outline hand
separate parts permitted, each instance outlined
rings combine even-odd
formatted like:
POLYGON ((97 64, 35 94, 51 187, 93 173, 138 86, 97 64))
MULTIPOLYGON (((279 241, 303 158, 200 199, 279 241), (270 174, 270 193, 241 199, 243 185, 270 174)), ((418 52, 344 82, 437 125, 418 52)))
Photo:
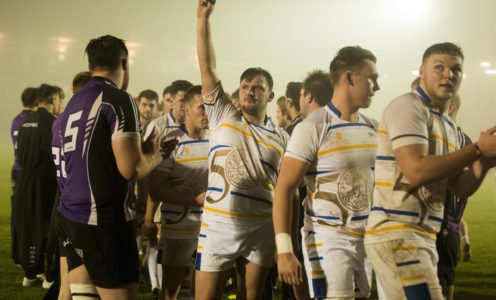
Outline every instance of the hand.
POLYGON ((159 142, 159 135, 155 132, 155 128, 153 128, 151 132, 146 138, 146 139, 142 141, 141 146, 143 154, 153 154, 156 150, 157 146, 159 142))
POLYGON ((211 0, 199 0, 199 2, 197 10, 197 17, 200 18, 208 18, 211 14, 213 12, 214 8, 215 1, 211 0))
POLYGON ((168 159, 176 147, 178 143, 177 139, 167 140, 166 141, 164 137, 160 143, 160 148, 161 158, 163 159, 168 159))
POLYGON ((204 201, 206 196, 206 192, 204 192, 200 194, 195 197, 195 201, 197 202, 198 206, 202 206, 204 205, 204 201))
POLYGON ((302 267, 300 263, 294 254, 295 253, 284 253, 278 255, 277 262, 278 271, 279 275, 279 279, 283 282, 290 285, 298 285, 302 283, 303 279, 302 273, 303 271, 302 267))
POLYGON ((470 245, 466 240, 462 239, 462 245, 463 261, 468 262, 471 260, 472 255, 470 247, 470 245))
POLYGON ((154 246, 158 244, 157 233, 158 233, 158 229, 156 225, 153 220, 152 220, 145 218, 143 229, 146 236, 149 240, 151 246, 154 246))
POLYGON ((495 158, 496 156, 496 135, 492 135, 496 132, 496 126, 494 126, 482 132, 481 132, 479 140, 477 142, 478 147, 479 145, 480 151, 482 156, 491 158, 495 158))

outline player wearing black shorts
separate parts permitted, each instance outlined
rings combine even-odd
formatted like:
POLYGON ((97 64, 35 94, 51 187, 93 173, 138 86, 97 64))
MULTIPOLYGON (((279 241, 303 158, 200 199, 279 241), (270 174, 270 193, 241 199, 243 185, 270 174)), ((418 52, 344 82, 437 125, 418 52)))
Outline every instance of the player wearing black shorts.
POLYGON ((156 139, 152 136, 146 152, 142 148, 139 132, 138 112, 132 97, 125 91, 128 81, 128 52, 123 40, 108 35, 91 40, 86 48, 92 79, 70 101, 61 116, 60 129, 65 166, 66 177, 58 208, 58 233, 63 242, 68 262, 70 287, 73 299, 109 298, 116 299, 137 299, 138 291, 138 270, 139 264, 137 248, 127 209, 128 201, 128 184, 130 179, 143 177, 161 161, 156 139))
POLYGON ((44 272, 44 261, 49 221, 56 188, 55 167, 51 158, 51 128, 55 118, 53 114, 58 110, 59 101, 58 90, 54 87, 43 83, 37 90, 37 110, 26 117, 19 131, 17 143, 18 162, 21 168, 17 180, 13 198, 12 212, 13 236, 14 247, 17 251, 13 256, 18 258, 26 276, 23 281, 23 286, 33 285, 37 282, 36 275, 44 272))

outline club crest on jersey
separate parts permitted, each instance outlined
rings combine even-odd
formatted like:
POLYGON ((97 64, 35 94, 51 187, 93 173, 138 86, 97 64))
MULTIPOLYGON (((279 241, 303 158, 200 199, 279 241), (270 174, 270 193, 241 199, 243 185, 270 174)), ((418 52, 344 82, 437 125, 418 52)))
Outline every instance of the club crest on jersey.
POLYGON ((250 161, 248 161, 250 157, 246 150, 242 149, 233 149, 229 154, 226 161, 226 176, 229 183, 234 186, 238 188, 248 189, 256 187, 256 179, 255 171, 250 161))
POLYGON ((341 173, 338 179, 337 186, 337 193, 338 199, 342 206, 352 211, 357 212, 363 211, 369 207, 373 189, 373 176, 370 167, 363 165, 350 168, 341 173))

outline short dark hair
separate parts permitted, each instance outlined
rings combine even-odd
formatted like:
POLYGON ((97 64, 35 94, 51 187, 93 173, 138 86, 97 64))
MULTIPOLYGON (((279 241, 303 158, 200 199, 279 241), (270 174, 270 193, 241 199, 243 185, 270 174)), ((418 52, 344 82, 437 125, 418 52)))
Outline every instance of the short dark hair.
POLYGON ((324 72, 320 70, 316 70, 309 73, 308 74, 303 83, 303 89, 305 94, 310 93, 317 103, 321 106, 326 105, 331 99, 333 92, 333 88, 330 82, 329 78, 329 74, 324 72))
POLYGON ((21 99, 24 107, 28 107, 31 108, 35 106, 37 98, 37 88, 31 87, 29 87, 24 89, 21 95, 21 99))
POLYGON ((194 99, 194 97, 198 95, 202 95, 202 86, 200 85, 195 85, 191 87, 190 87, 185 94, 184 101, 185 105, 186 104, 190 102, 194 99))
POLYGON ((239 100, 240 96, 239 98, 239 88, 235 90, 231 95, 231 99, 235 99, 234 98, 239 100))
POLYGON ((286 87, 286 90, 285 95, 287 99, 291 99, 290 101, 292 105, 296 108, 297 111, 300 111, 300 102, 299 104, 300 94, 301 88, 303 87, 303 83, 301 82, 289 82, 286 87))
POLYGON ((91 72, 87 71, 83 71, 78 73, 77 73, 73 79, 72 84, 72 89, 74 94, 75 94, 81 90, 91 79, 91 72))
POLYGON ((38 86, 37 93, 37 103, 42 103, 53 104, 53 95, 58 94, 58 91, 56 87, 51 85, 45 84, 41 84, 39 88, 38 86))
POLYGON ((442 42, 444 43, 439 43, 432 45, 426 49, 423 55, 422 62, 423 62, 430 56, 434 54, 448 54, 453 56, 457 56, 464 60, 464 55, 462 49, 457 45, 453 43, 449 42, 442 42))
POLYGON ((171 87, 170 85, 166 87, 165 87, 163 91, 162 96, 163 96, 168 93, 170 94, 171 92, 171 87))
POLYGON ((272 91, 273 87, 273 79, 270 73, 266 70, 262 68, 258 67, 256 68, 249 68, 245 70, 242 74, 240 78, 240 82, 244 80, 250 81, 255 77, 260 75, 266 79, 269 89, 269 91, 272 91))
POLYGON ((159 96, 158 95, 156 92, 150 89, 147 89, 143 91, 138 95, 138 101, 140 101, 142 97, 143 97, 149 100, 158 101, 159 96))
POLYGON ((57 91, 58 95, 60 99, 64 99, 65 98, 65 94, 64 90, 60 87, 58 86, 54 86, 57 91))
POLYGON ((91 39, 86 48, 85 51, 88 57, 89 67, 90 71, 100 68, 112 72, 116 70, 119 66, 124 63, 123 60, 127 59, 128 51, 123 40, 110 35, 106 35, 93 39, 91 39))
POLYGON ((362 66, 363 62, 368 59, 376 63, 376 58, 374 54, 370 51, 359 46, 348 46, 340 49, 330 64, 330 81, 333 88, 338 83, 341 76, 346 70, 353 69, 357 68, 362 66))
POLYGON ((187 90, 193 86, 193 84, 186 80, 176 80, 171 84, 171 88, 170 92, 172 97, 175 97, 177 93, 181 91, 185 93, 187 92, 187 90))

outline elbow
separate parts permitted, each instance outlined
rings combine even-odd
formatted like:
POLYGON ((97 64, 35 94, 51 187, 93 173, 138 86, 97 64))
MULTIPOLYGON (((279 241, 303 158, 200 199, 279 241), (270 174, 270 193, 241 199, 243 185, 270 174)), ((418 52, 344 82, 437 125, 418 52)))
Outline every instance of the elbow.
POLYGON ((419 187, 428 183, 429 183, 428 178, 419 172, 417 171, 415 171, 411 173, 403 173, 403 175, 408 181, 412 187, 419 187))

